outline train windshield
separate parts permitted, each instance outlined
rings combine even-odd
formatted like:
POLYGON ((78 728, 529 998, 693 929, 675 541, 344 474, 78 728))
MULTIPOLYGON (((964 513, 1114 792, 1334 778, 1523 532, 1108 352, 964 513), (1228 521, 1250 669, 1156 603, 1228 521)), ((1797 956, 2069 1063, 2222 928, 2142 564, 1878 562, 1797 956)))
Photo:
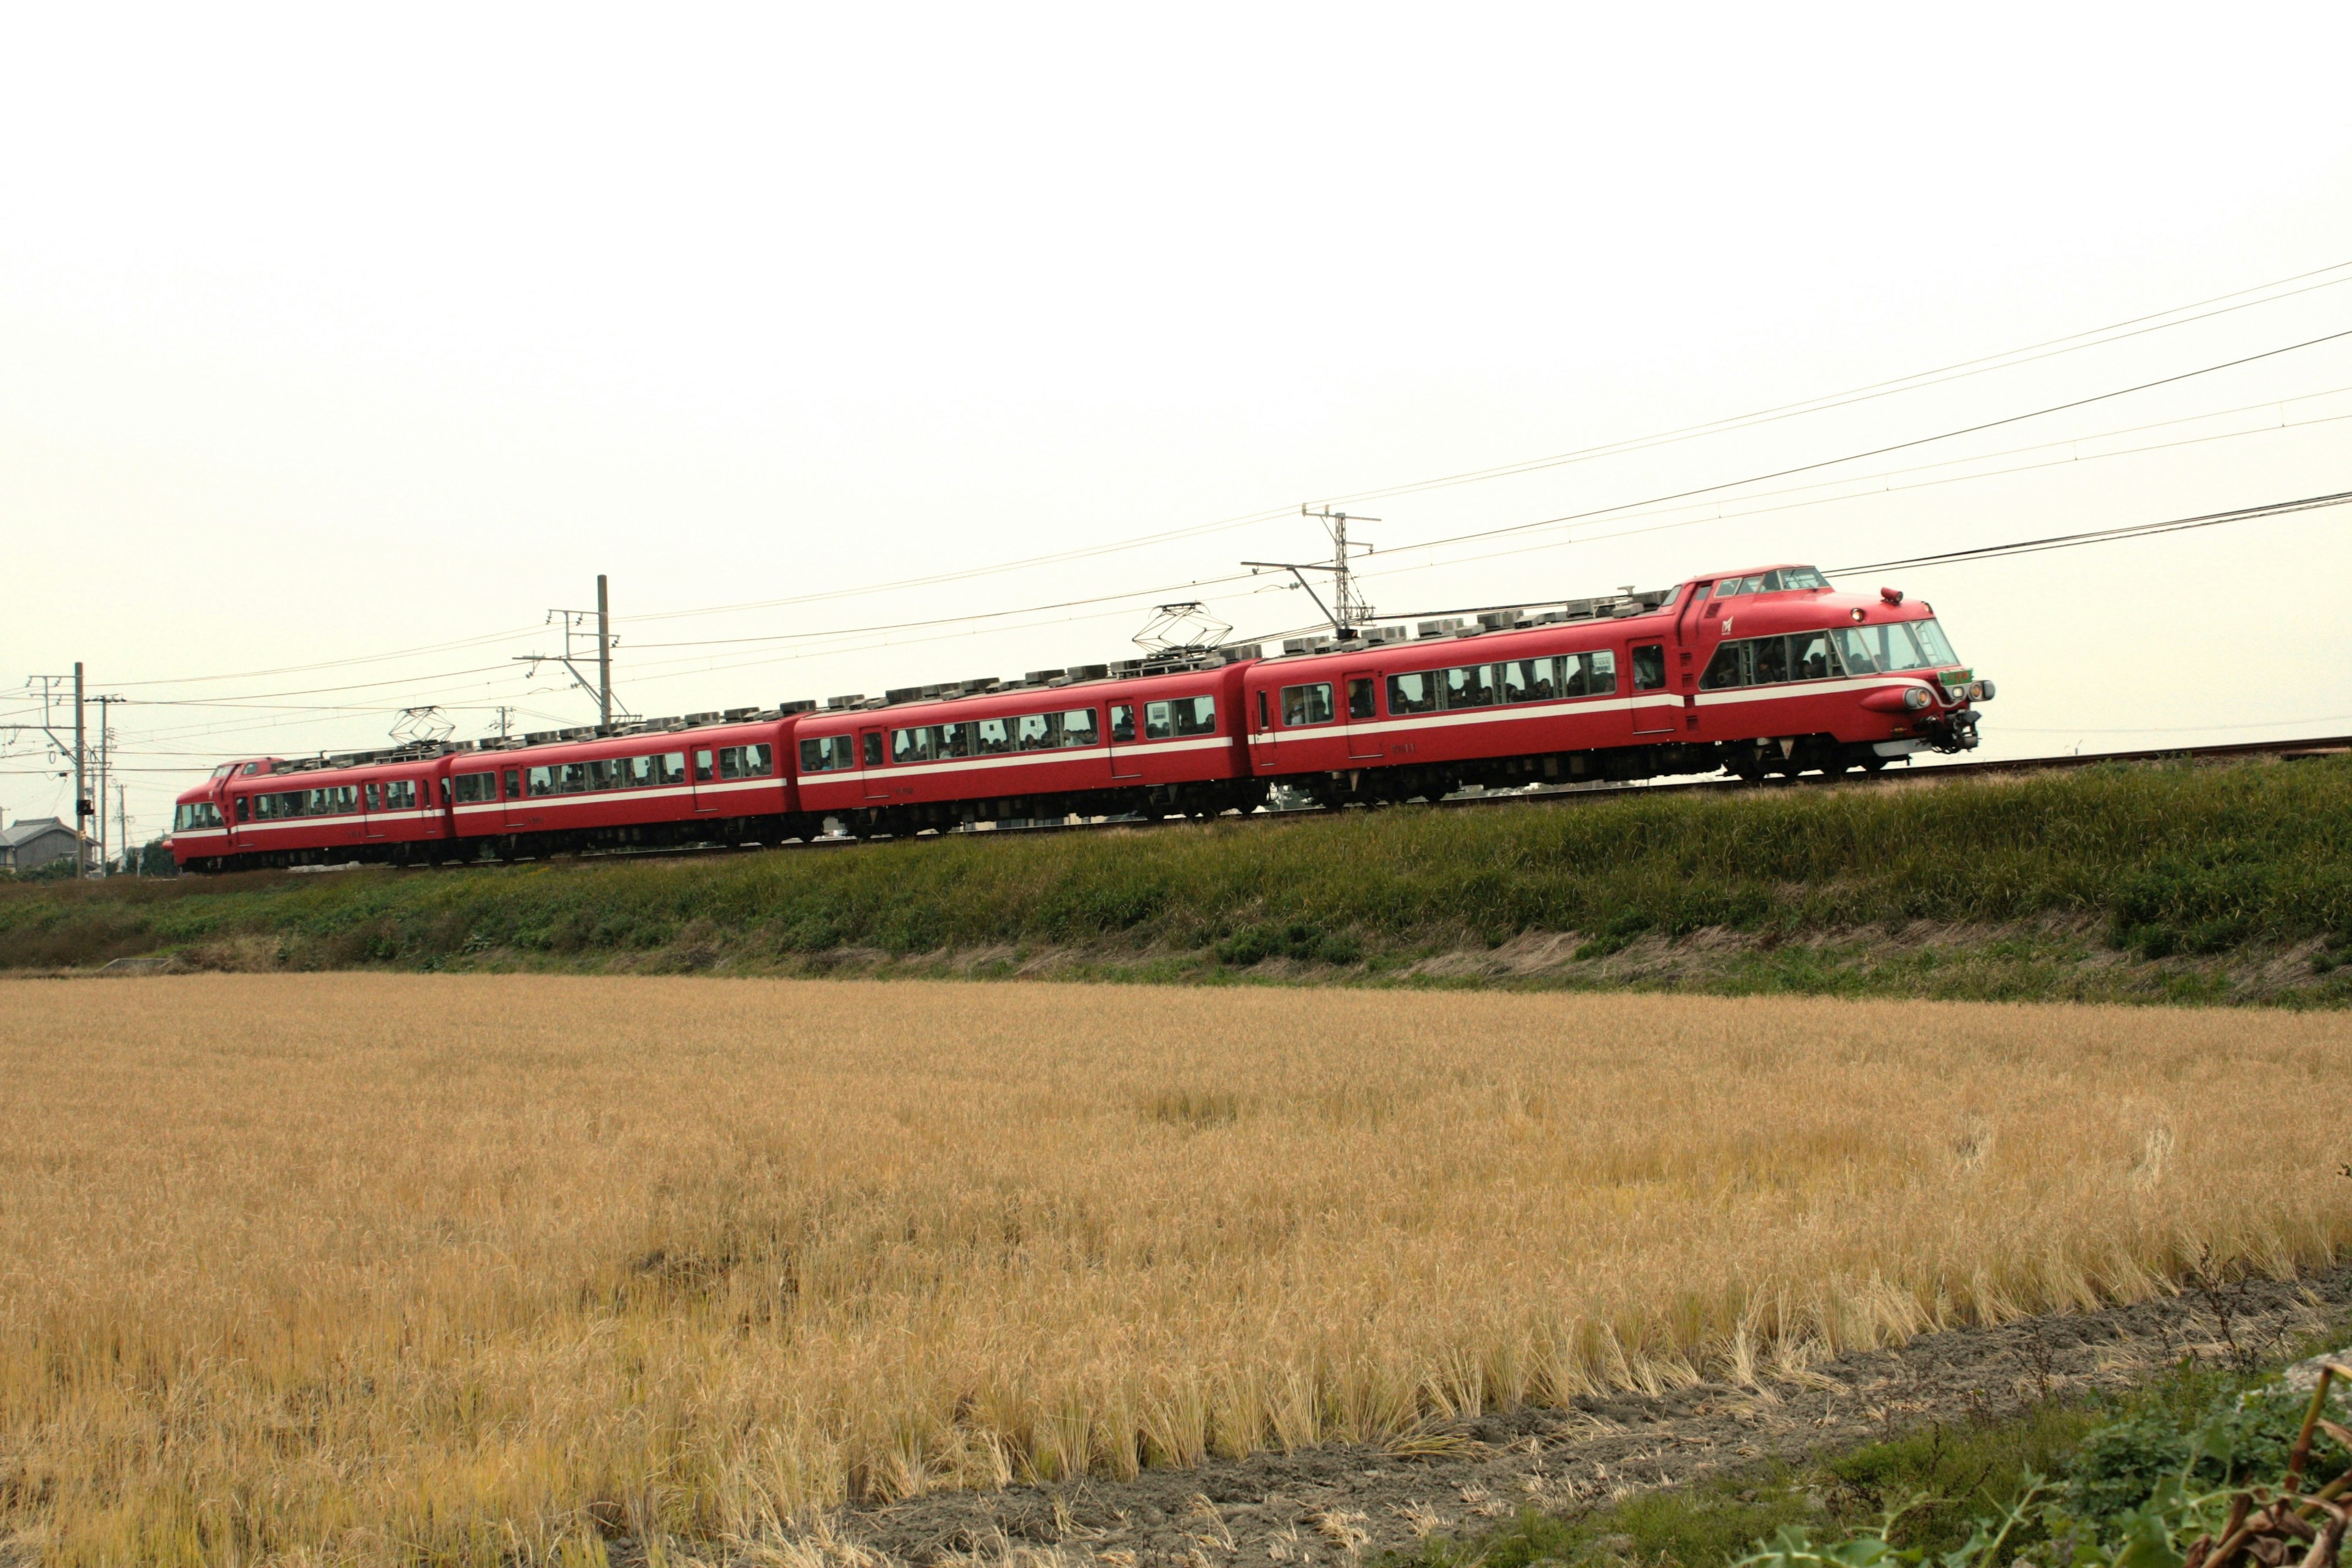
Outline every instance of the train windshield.
POLYGON ((1839 628, 1840 649, 1850 674, 1868 674, 1949 667, 1959 662, 1936 620, 1931 619, 1904 623, 1891 623, 1839 628))

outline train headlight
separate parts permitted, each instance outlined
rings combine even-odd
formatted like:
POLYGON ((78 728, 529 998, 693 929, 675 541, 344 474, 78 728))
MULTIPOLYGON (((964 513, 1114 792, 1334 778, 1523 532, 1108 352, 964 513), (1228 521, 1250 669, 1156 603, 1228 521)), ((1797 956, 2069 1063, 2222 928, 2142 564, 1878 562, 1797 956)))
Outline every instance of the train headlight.
POLYGON ((1970 694, 1973 700, 1979 702, 1992 700, 1996 693, 1995 683, 1988 679, 1979 679, 1973 682, 1970 688, 1970 694))
POLYGON ((1853 622, 1860 623, 1865 620, 1866 613, 1864 609, 1858 607, 1851 610, 1851 617, 1853 622))
POLYGON ((1924 687, 1913 686, 1906 689, 1903 699, 1904 706, 1908 710, 1916 711, 1925 709, 1930 705, 1932 699, 1928 691, 1924 687))

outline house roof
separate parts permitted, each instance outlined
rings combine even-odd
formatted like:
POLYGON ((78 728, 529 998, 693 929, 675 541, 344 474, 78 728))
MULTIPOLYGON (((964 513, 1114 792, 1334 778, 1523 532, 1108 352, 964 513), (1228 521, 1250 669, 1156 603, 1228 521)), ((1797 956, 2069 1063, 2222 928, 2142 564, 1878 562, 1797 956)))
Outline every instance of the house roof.
POLYGON ((13 826, 0 829, 0 848, 13 848, 34 840, 51 831, 61 831, 69 834, 73 831, 58 818, 23 819, 13 826))

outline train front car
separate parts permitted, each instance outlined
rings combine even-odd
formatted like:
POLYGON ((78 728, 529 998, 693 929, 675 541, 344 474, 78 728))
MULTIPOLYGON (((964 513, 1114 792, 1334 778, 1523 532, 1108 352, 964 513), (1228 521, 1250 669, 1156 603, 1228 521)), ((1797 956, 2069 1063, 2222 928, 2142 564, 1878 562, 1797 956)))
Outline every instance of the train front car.
POLYGON ((1923 752, 1958 752, 1979 745, 1977 703, 1991 699, 1994 686, 1962 665, 1930 607, 1890 588, 1866 595, 1840 592, 1811 566, 1787 565, 1698 580, 1678 600, 1671 643, 1662 642, 1657 652, 1670 656, 1686 732, 1715 745, 1726 769, 1743 777, 1883 768, 1889 761, 1923 752))
POLYGON ((1922 750, 1960 752, 1977 744, 1975 704, 1992 689, 1959 665, 1927 605, 1907 605, 1893 590, 1866 597, 1838 593, 1811 566, 1785 565, 1697 578, 1673 590, 1483 614, 1478 624, 1423 622, 1415 639, 1375 635, 1338 647, 1324 638, 1251 667, 1244 692, 1253 771, 1329 805, 1437 798, 1464 788, 1635 780, 1727 771, 1742 776, 1871 768, 1922 750))

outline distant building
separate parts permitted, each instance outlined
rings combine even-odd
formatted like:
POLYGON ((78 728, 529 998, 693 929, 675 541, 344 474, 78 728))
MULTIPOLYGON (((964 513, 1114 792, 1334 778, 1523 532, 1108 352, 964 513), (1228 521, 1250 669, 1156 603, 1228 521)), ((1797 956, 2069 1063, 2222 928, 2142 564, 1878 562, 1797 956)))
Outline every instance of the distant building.
POLYGON ((0 830, 0 868, 21 872, 32 870, 59 860, 70 861, 76 851, 76 836, 72 827, 54 817, 24 820, 0 830))

